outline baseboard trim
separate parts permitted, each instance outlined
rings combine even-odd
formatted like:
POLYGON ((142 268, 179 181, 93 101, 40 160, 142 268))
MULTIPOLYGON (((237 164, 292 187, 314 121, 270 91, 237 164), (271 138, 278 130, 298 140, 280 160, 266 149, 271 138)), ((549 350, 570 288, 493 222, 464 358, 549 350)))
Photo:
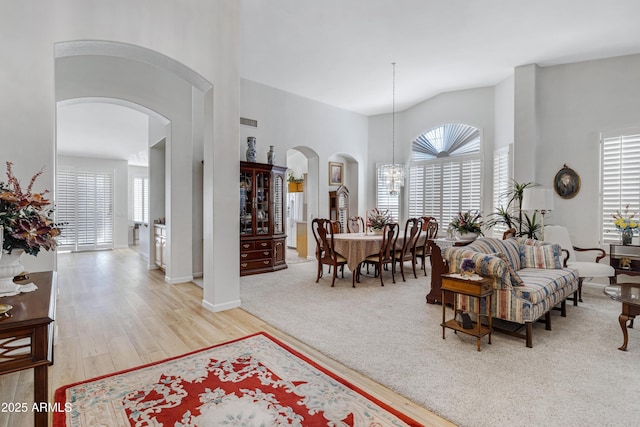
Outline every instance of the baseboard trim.
POLYGON ((193 276, 188 276, 173 278, 171 278, 165 275, 165 282, 172 285, 175 284, 181 283, 190 282, 193 280, 193 276))
POLYGON ((203 299, 202 302, 202 306, 208 310, 214 312, 218 312, 227 310, 240 307, 241 303, 240 299, 222 304, 212 304, 207 301, 203 299))

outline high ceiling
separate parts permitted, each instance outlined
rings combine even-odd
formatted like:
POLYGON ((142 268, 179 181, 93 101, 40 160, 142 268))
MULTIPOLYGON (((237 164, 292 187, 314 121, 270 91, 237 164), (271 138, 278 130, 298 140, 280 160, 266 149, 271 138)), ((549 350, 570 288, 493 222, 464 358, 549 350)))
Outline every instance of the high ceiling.
MULTIPOLYGON (((543 66, 636 53, 640 53, 640 1, 636 0, 268 0, 241 0, 241 77, 334 106, 367 115, 391 112, 392 105, 392 62, 396 62, 396 111, 401 111, 440 93, 468 88, 495 85, 512 75, 515 67, 533 63, 543 66)), ((69 155, 127 159, 134 164, 144 163, 147 140, 141 136, 145 121, 138 112, 124 107, 100 103, 69 107, 58 114, 58 151, 69 155)))
POLYGON ((544 66, 640 52, 640 0, 321 0, 241 0, 241 77, 335 106, 368 115, 390 112, 392 101, 392 62, 396 62, 396 110, 401 111, 437 94, 461 89, 494 85, 512 75, 515 67, 533 63, 544 66))

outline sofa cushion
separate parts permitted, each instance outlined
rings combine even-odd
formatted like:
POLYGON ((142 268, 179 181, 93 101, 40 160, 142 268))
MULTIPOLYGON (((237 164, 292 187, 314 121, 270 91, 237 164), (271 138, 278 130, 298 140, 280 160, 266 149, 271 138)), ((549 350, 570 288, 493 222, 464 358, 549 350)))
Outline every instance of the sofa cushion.
POLYGON ((513 269, 517 271, 521 268, 520 253, 520 242, 515 238, 503 240, 495 238, 486 237, 477 239, 467 246, 468 249, 487 254, 504 253, 507 260, 513 269))
POLYGON ((523 286, 514 287, 513 292, 522 298, 527 300, 534 304, 543 301, 569 284, 576 281, 578 277, 577 271, 569 268, 559 269, 523 268, 518 273, 524 284, 523 286))
POLYGON ((559 245, 555 244, 531 245, 525 244, 521 246, 521 262, 522 268, 556 269, 562 268, 560 260, 561 249, 559 245))
POLYGON ((523 286, 524 284, 522 280, 518 274, 514 269, 510 263, 506 254, 501 252, 497 254, 500 258, 504 260, 508 271, 510 275, 511 283, 514 286, 523 286))

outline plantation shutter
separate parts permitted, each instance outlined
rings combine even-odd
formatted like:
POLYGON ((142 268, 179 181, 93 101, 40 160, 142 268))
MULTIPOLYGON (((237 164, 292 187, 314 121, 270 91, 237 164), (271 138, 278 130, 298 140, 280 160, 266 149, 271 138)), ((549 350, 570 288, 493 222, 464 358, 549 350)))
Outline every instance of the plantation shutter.
POLYGON ((411 218, 424 216, 424 201, 422 196, 424 193, 424 178, 425 172, 423 167, 412 165, 409 169, 409 180, 408 191, 409 195, 408 206, 408 216, 411 218))
POLYGON ((75 248, 75 243, 77 238, 76 229, 77 231, 76 214, 76 176, 74 172, 62 170, 57 173, 56 194, 56 206, 55 213, 56 221, 64 224, 61 233, 57 238, 58 244, 58 248, 62 250, 75 248))
POLYGON ((601 240, 603 244, 620 242, 620 234, 615 227, 612 215, 619 211, 623 211, 626 205, 629 204, 629 213, 635 213, 637 220, 640 209, 640 135, 606 137, 601 140, 601 209, 602 221, 601 240))
POLYGON ((455 158, 431 160, 414 164, 410 167, 409 192, 413 200, 409 201, 410 216, 431 216, 436 218, 441 227, 445 230, 448 225, 459 212, 480 210, 481 202, 481 162, 478 156, 467 156, 455 158))
POLYGON ((61 250, 81 251, 113 248, 113 230, 114 226, 113 207, 113 173, 107 172, 80 171, 72 170, 62 170, 58 172, 57 209, 58 213, 57 220, 65 223, 59 241, 61 250))
POLYGON ((148 224, 148 177, 135 177, 133 181, 133 221, 148 224))
POLYGON ((377 167, 376 194, 376 207, 382 211, 388 210, 391 214, 393 222, 400 222, 400 195, 390 195, 385 183, 385 179, 379 166, 377 167))
MULTIPOLYGON (((510 146, 507 146, 494 151, 493 189, 493 212, 496 212, 499 207, 507 209, 508 201, 509 181, 511 176, 510 165, 510 146)), ((500 238, 507 229, 506 225, 502 224, 498 224, 492 228, 493 237, 500 238)))

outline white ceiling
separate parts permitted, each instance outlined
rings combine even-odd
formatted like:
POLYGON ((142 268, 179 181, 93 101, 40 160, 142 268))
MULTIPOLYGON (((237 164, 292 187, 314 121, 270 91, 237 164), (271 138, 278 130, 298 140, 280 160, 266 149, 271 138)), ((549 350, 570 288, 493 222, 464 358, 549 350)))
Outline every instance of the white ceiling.
POLYGON ((148 162, 148 150, 149 116, 134 109, 111 103, 101 102, 80 102, 68 104, 59 104, 57 110, 57 153, 63 155, 108 159, 127 160, 130 165, 147 166, 148 162))
POLYGON ((535 63, 543 66, 640 52, 640 1, 636 0, 312 0, 241 0, 241 77, 329 104, 368 115, 390 112, 392 101, 392 62, 396 62, 396 110, 401 111, 442 92, 493 85, 512 75, 515 67, 535 63))
MULTIPOLYGON (((241 77, 334 106, 367 115, 391 112, 392 105, 392 62, 396 62, 396 111, 401 111, 440 93, 468 88, 494 85, 512 75, 515 67, 533 63, 543 66, 636 53, 640 53, 640 1, 636 0, 301 0, 241 0, 241 77)), ((61 154, 127 159, 135 165, 145 162, 147 126, 143 114, 131 109, 111 104, 84 103, 66 106, 58 110, 58 149, 61 154)))

